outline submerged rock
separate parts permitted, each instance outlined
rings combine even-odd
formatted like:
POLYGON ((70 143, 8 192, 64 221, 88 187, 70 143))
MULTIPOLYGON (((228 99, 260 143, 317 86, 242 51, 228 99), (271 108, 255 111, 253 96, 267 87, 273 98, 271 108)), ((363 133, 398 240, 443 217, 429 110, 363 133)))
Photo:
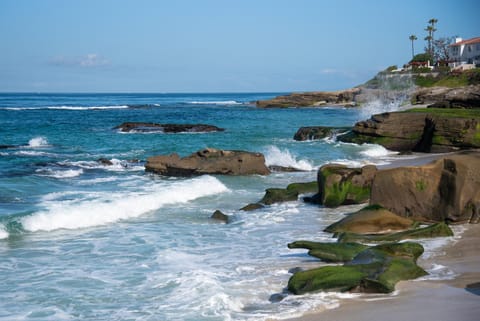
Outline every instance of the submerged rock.
POLYGON ((211 217, 212 219, 226 223, 230 222, 229 221, 229 219, 228 215, 225 214, 219 210, 216 210, 212 215, 211 217))
POLYGON ((378 171, 373 181, 371 196, 371 202, 380 205, 398 215, 418 221, 429 222, 441 222, 448 221, 458 223, 478 223, 480 219, 480 151, 465 151, 453 155, 449 155, 423 166, 409 167, 402 167, 378 171))
POLYGON ((191 176, 209 174, 238 175, 251 175, 255 174, 262 175, 268 175, 270 172, 266 166, 264 156, 260 153, 255 153, 243 151, 237 151, 219 150, 211 148, 208 148, 194 153, 189 156, 182 158, 177 154, 173 154, 162 156, 156 156, 148 158, 145 167, 145 171, 167 176, 191 176))
POLYGON ((261 203, 266 205, 270 205, 276 203, 290 201, 297 201, 299 194, 309 193, 313 193, 317 191, 318 187, 317 182, 313 182, 299 183, 293 183, 288 185, 286 189, 278 188, 270 188, 266 190, 266 193, 260 202, 261 203))
POLYGON ((224 129, 212 125, 200 124, 163 124, 140 122, 125 122, 118 126, 114 127, 122 132, 139 132, 143 133, 148 132, 176 133, 180 133, 184 132, 191 133, 216 132, 220 131, 224 131, 224 129))

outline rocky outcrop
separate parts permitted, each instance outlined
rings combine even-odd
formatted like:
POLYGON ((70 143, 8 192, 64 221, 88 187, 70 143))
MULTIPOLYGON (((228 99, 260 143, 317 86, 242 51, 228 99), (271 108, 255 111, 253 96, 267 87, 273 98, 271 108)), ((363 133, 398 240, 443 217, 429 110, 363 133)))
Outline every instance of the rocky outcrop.
POLYGON ((422 88, 417 90, 412 96, 412 103, 417 104, 426 104, 433 107, 452 108, 480 108, 480 85, 469 85, 471 86, 455 87, 457 88, 442 87, 422 88))
POLYGON ((200 124, 159 124, 155 123, 135 122, 126 122, 113 128, 119 130, 122 132, 132 132, 147 133, 151 132, 172 133, 184 133, 182 132, 192 133, 215 132, 224 131, 224 129, 212 125, 200 124))
POLYGON ((340 132, 344 132, 350 130, 350 128, 343 127, 337 128, 332 127, 316 126, 311 126, 307 127, 302 127, 298 129, 293 138, 293 139, 297 141, 316 140, 325 138, 329 138, 334 136, 340 132))
POLYGON ((361 92, 361 88, 352 88, 352 89, 330 92, 316 92, 294 93, 288 95, 278 96, 269 100, 260 100, 256 102, 256 106, 260 108, 296 107, 317 107, 326 105, 330 106, 334 105, 351 106, 355 106, 355 96, 361 92))
POLYGON ((291 201, 297 201, 299 194, 308 193, 314 193, 318 190, 318 186, 316 181, 312 182, 300 183, 293 183, 288 185, 286 189, 280 188, 271 188, 267 189, 264 196, 260 202, 261 204, 270 205, 276 203, 291 201))
MULTIPOLYGON (((411 242, 395 244, 384 244, 367 248, 362 250, 350 261, 341 266, 325 266, 315 269, 296 272, 290 279, 288 283, 288 290, 295 294, 302 294, 314 291, 327 291, 379 293, 389 293, 395 291, 395 285, 398 281, 412 279, 428 274, 423 269, 416 265, 417 258, 423 253, 424 249, 420 244, 411 242)), ((352 247, 350 243, 347 247, 352 247)))
POLYGON ((393 112, 374 115, 369 120, 357 122, 350 133, 338 137, 339 141, 357 143, 372 143, 379 144, 391 150, 400 151, 433 152, 445 152, 471 148, 480 148, 480 110, 440 109, 427 109, 423 108, 410 110, 406 112, 393 112))
POLYGON ((219 150, 211 148, 207 148, 183 158, 176 154, 161 156, 156 156, 148 158, 145 167, 145 171, 167 176, 191 176, 209 174, 238 175, 251 175, 255 174, 262 175, 266 175, 270 173, 265 164, 265 157, 260 153, 255 153, 243 151, 237 151, 219 150))
POLYGON ((378 171, 372 183, 371 200, 372 204, 378 204, 398 215, 419 221, 430 222, 439 222, 448 221, 458 223, 463 223, 467 222, 476 223, 480 222, 480 151, 464 151, 435 161, 427 165, 415 167, 402 167, 378 171))
POLYGON ((319 189, 318 194, 311 198, 310 201, 318 203, 328 207, 336 207, 342 205, 360 204, 368 201, 370 196, 370 190, 373 179, 377 170, 376 166, 370 165, 360 168, 348 168, 347 166, 335 164, 329 164, 321 167, 318 172, 317 179, 319 189))
POLYGON ((399 231, 403 231, 409 229, 414 225, 414 221, 397 215, 382 207, 373 205, 365 208, 357 212, 348 215, 344 218, 336 222, 325 228, 325 232, 334 233, 349 232, 363 234, 378 234, 389 233, 399 231))

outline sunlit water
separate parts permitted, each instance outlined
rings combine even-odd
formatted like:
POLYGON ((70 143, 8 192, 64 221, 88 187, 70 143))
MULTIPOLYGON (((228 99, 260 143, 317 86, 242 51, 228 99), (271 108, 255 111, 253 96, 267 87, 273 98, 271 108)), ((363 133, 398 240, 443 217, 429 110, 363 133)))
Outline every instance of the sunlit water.
POLYGON ((323 228, 361 206, 331 209, 305 204, 301 200, 267 207, 253 212, 238 211, 244 205, 260 200, 267 187, 283 187, 292 182, 315 181, 318 167, 331 161, 358 166, 369 163, 382 164, 390 162, 396 155, 379 146, 337 143, 334 139, 298 142, 291 138, 300 126, 349 126, 364 117, 364 112, 346 108, 258 109, 249 102, 275 96, 271 94, 42 94, 0 94, 0 145, 11 145, 0 151, 0 320, 262 320, 297 316, 308 310, 333 307, 348 294, 322 293, 300 296, 289 295, 285 290, 292 268, 317 266, 321 264, 301 250, 288 250, 287 243, 300 239, 330 241, 332 236, 322 232, 323 228), (204 176, 192 178, 168 178, 144 173, 144 161, 150 156, 175 152, 184 156, 206 147, 264 152, 267 165, 293 166, 306 171, 298 173, 274 173, 268 176, 231 177, 223 176, 204 176), (121 133, 112 128, 126 121, 169 123, 204 123, 226 128, 224 132, 199 134, 121 133), (230 216, 230 224, 215 223, 210 217, 217 208, 230 216), (275 293, 285 297, 280 301, 270 299, 275 293), (111 160, 112 166, 97 161, 101 158, 111 160))

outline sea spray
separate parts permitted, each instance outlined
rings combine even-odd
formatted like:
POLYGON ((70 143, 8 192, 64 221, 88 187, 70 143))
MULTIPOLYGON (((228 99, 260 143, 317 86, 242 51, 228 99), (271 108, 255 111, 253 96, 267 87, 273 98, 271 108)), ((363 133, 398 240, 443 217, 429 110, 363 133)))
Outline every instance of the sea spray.
POLYGON ((301 170, 310 171, 314 169, 314 166, 307 160, 297 160, 296 156, 292 155, 288 149, 281 149, 275 146, 269 146, 265 154, 265 162, 267 166, 277 165, 278 166, 289 167, 296 168, 301 170))
POLYGON ((36 137, 29 140, 28 147, 33 148, 44 147, 49 146, 49 144, 46 138, 39 136, 41 137, 36 137))
POLYGON ((0 224, 0 240, 5 239, 7 239, 9 236, 9 234, 6 229, 4 225, 2 224, 0 224))
POLYGON ((185 203, 201 197, 218 194, 228 191, 227 187, 214 177, 204 176, 195 179, 173 183, 169 185, 161 184, 157 187, 151 186, 152 192, 117 194, 113 196, 103 193, 93 200, 63 201, 47 202, 45 210, 23 218, 21 222, 25 229, 32 232, 39 231, 50 231, 58 229, 76 229, 108 224, 121 220, 134 218, 151 211, 156 210, 166 205, 185 203))

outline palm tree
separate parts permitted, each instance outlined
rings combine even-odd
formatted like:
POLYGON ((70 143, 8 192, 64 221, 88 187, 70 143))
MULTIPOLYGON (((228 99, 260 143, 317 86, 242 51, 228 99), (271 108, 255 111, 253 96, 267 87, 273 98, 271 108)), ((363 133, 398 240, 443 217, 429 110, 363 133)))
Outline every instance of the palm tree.
POLYGON ((430 57, 434 57, 434 49, 433 45, 434 41, 434 33, 437 29, 436 30, 435 25, 438 21, 438 19, 433 18, 428 21, 429 24, 425 30, 428 32, 428 36, 424 38, 427 42, 428 40, 428 53, 432 56, 430 57))
POLYGON ((411 40, 412 44, 412 61, 414 57, 414 41, 418 39, 417 38, 416 35, 410 35, 409 39, 411 40))

